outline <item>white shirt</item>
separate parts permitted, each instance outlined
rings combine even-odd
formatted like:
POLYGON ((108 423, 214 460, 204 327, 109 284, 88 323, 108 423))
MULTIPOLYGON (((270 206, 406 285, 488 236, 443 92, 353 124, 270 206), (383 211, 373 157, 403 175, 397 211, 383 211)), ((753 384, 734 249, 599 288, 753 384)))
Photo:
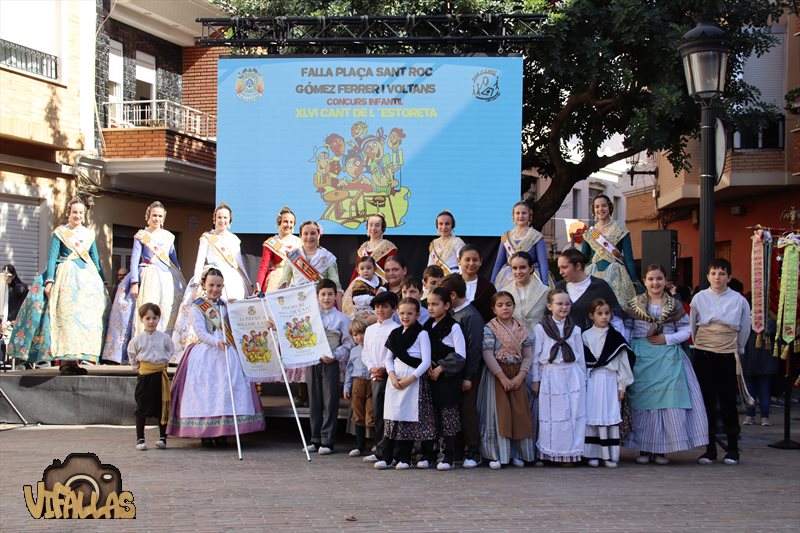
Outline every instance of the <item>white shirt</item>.
POLYGON ((750 307, 745 298, 730 288, 718 293, 709 288, 696 294, 691 301, 690 323, 692 338, 696 341, 698 328, 714 323, 728 326, 737 332, 737 346, 739 354, 743 354, 745 349, 750 332, 750 307))
POLYGON ((584 293, 588 288, 591 283, 591 276, 587 276, 583 281, 579 282, 567 282, 566 285, 567 291, 569 295, 572 302, 577 301, 584 293))
POLYGON ((474 301, 477 288, 478 278, 472 281, 465 281, 466 285, 466 299, 468 303, 474 301))
MULTIPOLYGON (((634 379, 627 353, 620 353, 606 365, 601 369, 613 372, 617 375, 618 390, 624 391, 627 387, 633 383, 634 379)), ((609 328, 600 328, 593 326, 582 333, 583 343, 589 348, 596 359, 600 359, 605 344, 609 328)), ((594 372, 600 368, 589 371, 594 372)))
MULTIPOLYGON (((460 324, 457 322, 453 324, 450 332, 442 339, 442 343, 452 348, 454 352, 466 360, 466 342, 460 324)), ((433 329, 440 326, 434 322, 433 329)))
MULTIPOLYGON (((560 365, 569 364, 576 364, 585 372, 585 364, 583 342, 580 328, 576 326, 573 330, 571 335, 567 341, 572 349, 575 356, 575 362, 567 363, 563 362, 563 350, 559 350, 558 354, 552 363, 549 360, 551 348, 556 342, 546 334, 541 324, 537 324, 534 330, 534 339, 532 369, 532 381, 537 382, 541 381, 542 369, 544 365, 556 364, 560 365)), ((554 320, 558 328, 559 334, 563 336, 565 321, 554 320)))
MULTIPOLYGON (((408 355, 413 358, 420 359, 421 363, 413 372, 414 376, 419 380, 427 371, 431 365, 431 351, 430 340, 427 332, 423 330, 419 334, 416 340, 408 350, 408 355)), ((388 356, 385 360, 385 367, 388 372, 395 372, 394 357, 388 356)))
POLYGON ((137 335, 129 342, 127 350, 131 362, 134 369, 137 369, 140 361, 143 361, 155 364, 161 364, 168 363, 172 357, 175 351, 174 345, 170 337, 164 333, 157 330, 151 333, 143 332, 137 335))
POLYGON ((333 355, 338 361, 348 362, 350 350, 355 344, 349 333, 349 328, 350 320, 341 312, 334 308, 323 310, 320 307, 320 312, 324 328, 328 332, 335 332, 339 337, 339 346, 333 349, 333 355))
POLYGON ((369 326, 365 331, 362 355, 362 361, 368 369, 377 368, 383 368, 388 350, 385 346, 386 341, 391 331, 401 326, 391 318, 381 322, 377 322, 369 326))

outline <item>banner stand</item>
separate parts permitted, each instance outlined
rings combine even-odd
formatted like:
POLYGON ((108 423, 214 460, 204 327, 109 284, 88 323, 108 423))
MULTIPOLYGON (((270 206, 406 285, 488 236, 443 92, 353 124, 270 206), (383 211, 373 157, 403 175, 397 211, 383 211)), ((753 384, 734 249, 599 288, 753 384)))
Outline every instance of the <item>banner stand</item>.
MULTIPOLYGON (((278 358, 284 383, 286 387, 288 397, 290 401, 299 432, 302 440, 303 448, 309 462, 311 461, 310 453, 307 448, 307 444, 299 417, 286 373, 280 346, 275 334, 274 328, 268 328, 274 347, 278 353, 278 358)), ((264 310, 265 316, 269 317, 272 321, 274 326, 274 321, 267 309, 263 297, 258 297, 259 300, 264 310)))
MULTIPOLYGON (((240 437, 236 412, 235 401, 231 375, 230 364, 228 357, 227 336, 225 321, 225 317, 221 315, 222 332, 224 341, 226 344, 224 351, 230 395, 231 399, 233 415, 235 433, 238 456, 239 460, 243 459, 241 447, 240 437)), ((236 346, 231 347, 236 351, 236 346)))

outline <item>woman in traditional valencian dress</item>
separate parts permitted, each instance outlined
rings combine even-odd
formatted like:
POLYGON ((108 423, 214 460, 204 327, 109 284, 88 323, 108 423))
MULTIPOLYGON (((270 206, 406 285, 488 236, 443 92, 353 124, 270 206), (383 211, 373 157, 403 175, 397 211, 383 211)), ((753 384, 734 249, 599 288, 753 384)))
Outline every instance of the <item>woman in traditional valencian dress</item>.
POLYGON ((206 267, 213 267, 222 272, 226 281, 223 297, 229 301, 243 299, 253 291, 241 254, 239 238, 229 230, 232 219, 232 211, 226 203, 220 203, 215 209, 213 214, 214 230, 203 233, 199 241, 199 247, 193 276, 189 281, 182 300, 173 335, 173 341, 176 347, 175 360, 179 361, 186 347, 196 339, 190 327, 189 314, 192 304, 200 295, 202 287, 198 284, 206 267))
POLYGON ((295 214, 287 207, 283 207, 278 215, 277 220, 278 235, 272 237, 264 241, 261 262, 256 281, 255 291, 266 292, 277 290, 284 270, 290 264, 285 260, 287 253, 300 248, 302 244, 299 238, 292 233, 296 222, 295 214))
POLYGON ((427 265, 437 265, 441 267, 446 276, 452 273, 459 273, 458 258, 459 251, 465 244, 462 239, 451 234, 456 225, 454 217, 449 211, 442 211, 436 218, 436 227, 439 237, 431 241, 429 248, 429 257, 427 265))
POLYGON ((510 259, 516 252, 521 251, 527 252, 534 260, 534 276, 542 283, 546 285, 550 284, 550 276, 548 268, 546 244, 542 234, 530 226, 532 218, 532 213, 528 204, 524 202, 517 202, 512 209, 512 217, 515 227, 502 235, 500 239, 500 245, 495 263, 492 272, 491 279, 498 290, 504 290, 513 280, 510 263, 510 259))
POLYGON ((167 432, 177 437, 200 438, 203 447, 222 447, 227 445, 226 436, 235 435, 234 412, 239 434, 261 431, 265 426, 261 404, 255 385, 247 380, 236 352, 235 344, 228 320, 227 306, 223 296, 224 280, 220 271, 212 266, 201 276, 202 296, 193 301, 189 315, 192 328, 198 338, 188 348, 176 372, 171 389, 171 408, 167 432))
POLYGON ((582 251, 590 262, 586 267, 586 274, 603 279, 610 285, 618 300, 623 306, 627 306, 636 294, 633 282, 637 279, 629 233, 621 224, 612 220, 614 206, 606 195, 600 194, 593 201, 593 210, 597 220, 595 224, 584 236, 582 251))
POLYGON ((694 370, 680 344, 689 338, 691 331, 689 318, 681 304, 665 292, 666 276, 664 268, 658 265, 647 266, 644 282, 647 292, 634 298, 628 309, 632 340, 631 345, 636 355, 636 363, 633 369, 634 381, 628 390, 628 399, 632 413, 632 429, 625 441, 626 447, 640 451, 637 463, 644 464, 651 462, 661 465, 670 463, 665 454, 690 449, 708 444, 708 425, 703 398, 694 370))
POLYGON ((86 370, 78 366, 79 361, 97 362, 101 353, 103 337, 103 321, 107 298, 97 251, 94 234, 83 225, 86 207, 82 200, 75 198, 67 205, 68 223, 57 228, 53 233, 47 268, 43 276, 44 282, 43 299, 40 290, 41 285, 35 283, 22 307, 14 333, 11 355, 28 363, 34 363, 55 360, 61 361, 60 372, 67 375, 85 374, 86 370))
POLYGON ((545 314, 547 307, 547 297, 550 289, 538 281, 533 275, 533 259, 527 252, 521 251, 512 255, 510 261, 513 278, 511 283, 504 289, 511 294, 515 303, 513 317, 526 327, 527 331, 532 334, 536 325, 541 321, 545 314))
MULTIPOLYGON (((337 288, 337 302, 340 308, 342 294, 336 256, 320 245, 321 227, 314 221, 305 221, 300 228, 302 246, 289 258, 292 266, 285 269, 279 287, 283 288, 317 282, 323 278, 332 280, 337 288)), ((292 382, 305 383, 305 367, 287 369, 287 378, 292 382)), ((299 403, 305 404, 303 392, 301 391, 299 403)), ((342 365, 342 378, 345 366, 342 365)))
POLYGON ((148 227, 135 233, 129 273, 117 288, 110 314, 102 358, 117 363, 128 363, 126 346, 130 339, 145 330, 138 313, 139 308, 146 303, 155 303, 161 310, 161 316, 157 329, 171 336, 174 328, 185 286, 174 245, 175 238, 173 234, 163 228, 166 216, 166 210, 162 202, 154 202, 147 208, 145 217, 148 227))
POLYGON ((357 263, 351 276, 350 282, 352 283, 358 275, 358 260, 362 257, 369 256, 373 258, 376 264, 375 273, 386 283, 386 276, 383 269, 387 258, 396 255, 398 251, 396 246, 390 241, 383 238, 384 233, 386 229, 386 221, 382 214, 376 213, 368 216, 366 221, 368 240, 363 243, 357 251, 357 263))

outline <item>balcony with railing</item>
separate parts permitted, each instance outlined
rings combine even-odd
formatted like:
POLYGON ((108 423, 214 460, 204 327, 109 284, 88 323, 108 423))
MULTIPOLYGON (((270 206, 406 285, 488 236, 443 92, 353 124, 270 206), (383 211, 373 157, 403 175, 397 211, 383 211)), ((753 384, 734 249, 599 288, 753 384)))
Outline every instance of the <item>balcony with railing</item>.
POLYGON ((202 111, 167 100, 153 100, 149 101, 136 101, 108 102, 104 104, 107 120, 106 128, 166 128, 177 132, 207 140, 215 141, 216 131, 216 117, 202 111))
POLYGON ((56 56, 2 39, 0 39, 0 65, 22 71, 49 79, 58 80, 58 59, 56 56))
POLYGON ((216 116, 167 100, 107 102, 103 105, 105 124, 102 133, 104 147, 103 154, 106 161, 106 174, 111 176, 113 184, 118 188, 139 193, 152 193, 155 184, 163 196, 208 203, 213 202, 216 159, 216 116))

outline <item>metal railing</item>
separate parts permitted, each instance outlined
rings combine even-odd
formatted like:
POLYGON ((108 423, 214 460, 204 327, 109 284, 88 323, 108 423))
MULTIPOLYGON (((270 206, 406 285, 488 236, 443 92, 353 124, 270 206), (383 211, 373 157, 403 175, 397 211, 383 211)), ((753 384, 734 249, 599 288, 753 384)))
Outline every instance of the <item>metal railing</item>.
POLYGON ((106 111, 106 128, 144 128, 165 127, 172 130, 206 139, 216 139, 216 117, 202 111, 167 100, 143 100, 137 101, 107 102, 103 104, 106 111))
POLYGON ((23 46, 6 40, 0 39, 0 65, 17 69, 54 80, 58 79, 58 58, 53 55, 23 46))

